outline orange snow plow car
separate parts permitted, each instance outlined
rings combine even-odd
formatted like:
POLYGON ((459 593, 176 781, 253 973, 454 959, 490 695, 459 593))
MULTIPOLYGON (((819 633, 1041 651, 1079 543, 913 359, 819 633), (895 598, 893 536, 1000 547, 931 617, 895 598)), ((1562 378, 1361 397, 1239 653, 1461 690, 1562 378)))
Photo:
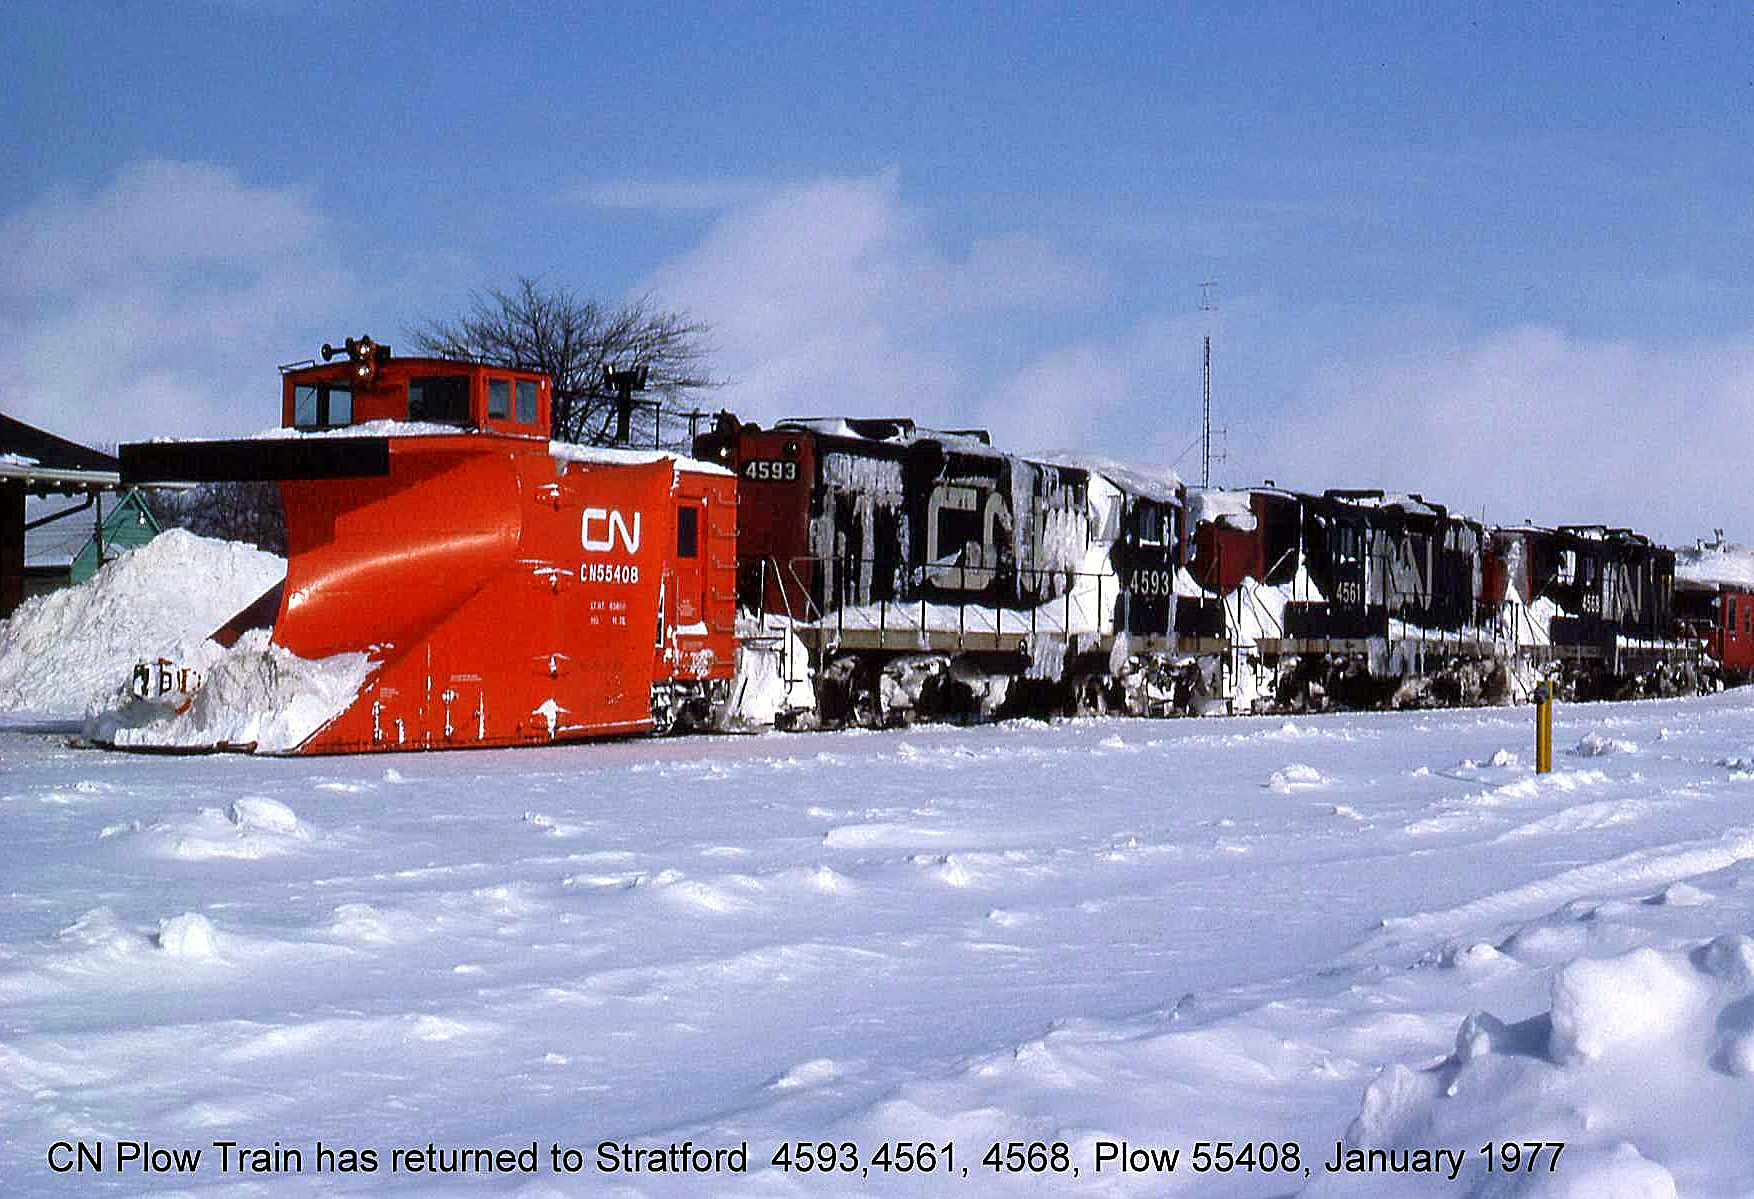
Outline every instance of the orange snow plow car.
MULTIPOLYGON (((120 454, 125 482, 271 480, 278 482, 287 520, 287 579, 215 636, 244 650, 251 627, 272 621, 265 652, 312 662, 358 660, 364 677, 351 696, 279 695, 271 686, 184 698, 174 715, 129 723, 109 742, 132 749, 248 748, 263 752, 334 753, 529 744, 659 730, 705 720, 732 678, 735 654, 736 478, 725 470, 670 453, 592 448, 549 441, 551 382, 543 375, 475 362, 393 357, 385 347, 350 339, 344 361, 283 368, 283 430, 248 440, 124 444, 120 454), (305 720, 265 738, 249 714, 222 710, 238 698, 287 711, 304 703, 305 720)), ((225 675, 225 665, 204 669, 201 691, 212 691, 225 675)), ((270 668, 271 681, 297 672, 270 668)))

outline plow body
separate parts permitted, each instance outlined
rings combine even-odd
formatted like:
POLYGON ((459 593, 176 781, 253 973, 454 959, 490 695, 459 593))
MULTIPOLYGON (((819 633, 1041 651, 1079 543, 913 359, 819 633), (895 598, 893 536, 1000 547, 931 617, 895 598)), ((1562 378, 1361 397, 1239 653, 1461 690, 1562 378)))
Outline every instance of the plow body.
MULTIPOLYGON (((215 635, 225 645, 273 617, 265 659, 282 650, 307 664, 363 663, 363 682, 349 686, 293 744, 197 743, 172 730, 155 746, 152 727, 129 729, 128 748, 253 748, 263 752, 336 753, 524 745, 643 732, 704 711, 734 673, 736 480, 729 472, 662 453, 590 449, 490 429, 429 431, 418 425, 400 435, 294 437, 243 442, 156 443, 123 447, 124 472, 137 480, 274 478, 287 517, 287 579, 215 635)), ((290 672, 268 660, 265 673, 283 680, 290 672)), ((202 708, 197 692, 178 711, 202 708)))

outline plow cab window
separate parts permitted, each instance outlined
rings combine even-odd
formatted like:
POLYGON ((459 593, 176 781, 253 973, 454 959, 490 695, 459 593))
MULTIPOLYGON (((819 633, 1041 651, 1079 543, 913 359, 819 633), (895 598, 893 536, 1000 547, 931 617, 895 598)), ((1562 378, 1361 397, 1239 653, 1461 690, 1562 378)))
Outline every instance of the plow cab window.
POLYGON ((350 388, 320 384, 298 384, 294 390, 294 428, 309 430, 343 427, 352 423, 352 397, 350 388))
POLYGON ((495 378, 489 381, 488 417, 493 418, 510 418, 510 400, 511 384, 509 380, 495 378))
POLYGON ((409 384, 409 404, 408 417, 409 421, 442 423, 462 425, 470 423, 468 376, 427 376, 413 378, 409 384))
POLYGON ((525 424, 534 424, 537 419, 537 383, 529 380, 519 380, 516 384, 516 421, 525 424))

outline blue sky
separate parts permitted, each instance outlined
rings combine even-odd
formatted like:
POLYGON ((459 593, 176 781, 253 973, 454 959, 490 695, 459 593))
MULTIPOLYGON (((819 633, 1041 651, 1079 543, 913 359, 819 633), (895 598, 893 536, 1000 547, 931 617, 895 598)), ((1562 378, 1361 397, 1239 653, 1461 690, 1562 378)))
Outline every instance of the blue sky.
POLYGON ((748 417, 876 411, 959 425, 983 422, 1018 449, 1071 445, 1196 473, 1201 334, 1215 335, 1215 410, 1229 432, 1220 481, 1414 489, 1496 520, 1607 520, 1682 541, 1717 526, 1754 541, 1754 498, 1743 498, 1754 387, 1754 15, 1746 6, 1292 6, 828 6, 322 5, 276 0, 151 5, 11 2, 0 8, 10 78, 0 97, 0 406, 84 440, 248 432, 274 421, 276 365, 353 332, 398 342, 410 323, 459 311, 473 289, 530 274, 611 300, 646 294, 712 324, 725 403, 748 417), (1198 311, 1204 279, 1217 279, 1217 315, 1198 311))

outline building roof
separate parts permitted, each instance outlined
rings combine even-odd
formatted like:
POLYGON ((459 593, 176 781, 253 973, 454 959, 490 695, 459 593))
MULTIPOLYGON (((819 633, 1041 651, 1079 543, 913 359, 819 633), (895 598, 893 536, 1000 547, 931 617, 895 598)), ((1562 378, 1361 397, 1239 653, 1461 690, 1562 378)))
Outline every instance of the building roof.
POLYGON ((119 463, 115 457, 62 438, 0 413, 0 479, 22 480, 30 491, 41 492, 117 487, 119 481, 119 463))

